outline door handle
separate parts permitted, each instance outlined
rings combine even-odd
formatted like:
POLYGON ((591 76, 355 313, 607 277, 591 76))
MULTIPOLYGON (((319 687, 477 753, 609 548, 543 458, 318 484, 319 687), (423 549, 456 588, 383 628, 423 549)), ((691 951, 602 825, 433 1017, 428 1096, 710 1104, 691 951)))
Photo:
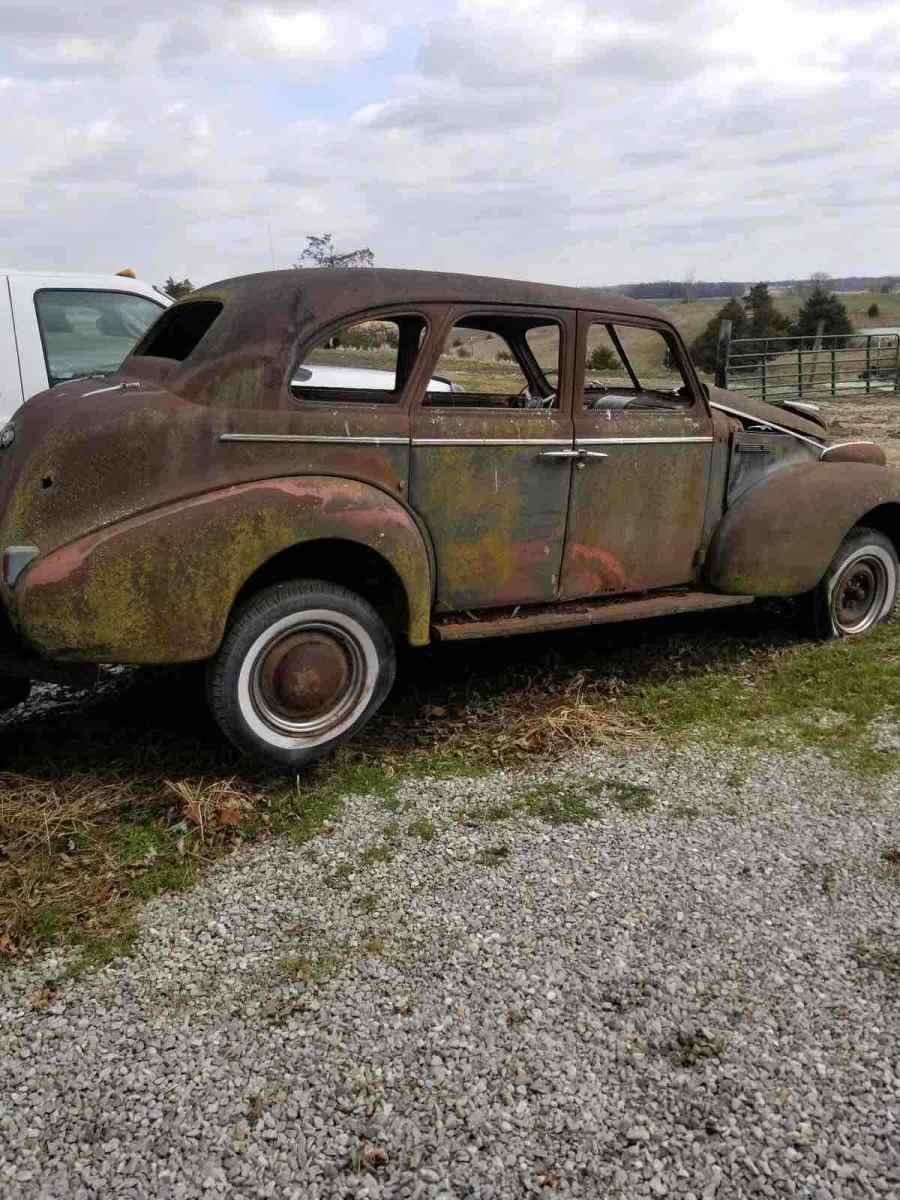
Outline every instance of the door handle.
POLYGON ((580 449, 578 453, 580 457, 585 458, 604 459, 608 457, 608 453, 580 449))
POLYGON ((580 457, 583 452, 573 449, 563 449, 559 450, 546 450, 539 453, 538 457, 544 459, 557 460, 576 459, 580 457))

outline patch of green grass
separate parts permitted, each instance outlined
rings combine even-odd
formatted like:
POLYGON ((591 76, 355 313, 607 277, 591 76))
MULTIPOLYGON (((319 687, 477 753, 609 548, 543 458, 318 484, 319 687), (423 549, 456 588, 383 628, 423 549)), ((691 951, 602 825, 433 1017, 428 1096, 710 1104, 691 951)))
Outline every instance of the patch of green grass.
POLYGON ((360 863, 365 866, 369 866, 381 863, 387 863, 391 862, 394 856, 393 848, 387 844, 373 844, 366 849, 360 856, 360 863))
POLYGON ((689 805, 679 804, 673 806, 669 811, 670 816, 675 820, 692 821, 698 819, 700 812, 697 808, 689 805))
POLYGON ((348 862, 338 863, 330 875, 326 876, 324 881, 328 887, 337 890, 346 890, 349 886, 349 881, 354 872, 353 864, 348 862))
POLYGON ((485 848, 476 855, 475 861, 480 865, 490 867, 495 867, 503 864, 510 858, 510 851, 508 847, 504 846, 494 846, 485 848))
POLYGON ((104 935, 84 935, 78 938, 79 957, 67 968, 66 976, 75 979, 101 969, 115 960, 124 957, 132 957, 138 934, 137 928, 131 927, 112 934, 104 935))
POLYGON ((362 913, 368 915, 374 912, 378 906, 378 898, 374 895, 370 893, 364 893, 354 898, 352 905, 362 913))
POLYGON ((539 783, 525 788, 514 795, 514 801, 523 813, 553 825, 579 823, 596 818, 599 814, 590 803, 583 787, 560 781, 539 783))
POLYGON ((167 838, 151 824, 132 823, 125 820, 113 828, 109 836, 109 845, 122 863, 129 865, 146 861, 158 855, 165 847, 167 838))
POLYGON ((632 815, 645 812, 654 807, 655 803, 655 796, 652 789, 644 785, 634 784, 618 781, 607 780, 593 785, 595 794, 607 795, 618 808, 624 813, 632 815))
POLYGON ((871 969, 876 969, 893 980, 900 982, 900 949, 888 946, 881 935, 858 938, 853 948, 852 954, 858 965, 871 969))
POLYGON ((291 787, 273 796, 270 805, 270 822, 273 833, 286 834, 296 844, 304 844, 320 831, 324 823, 337 814, 343 801, 351 795, 375 796, 383 801, 391 801, 395 796, 401 780, 382 763, 366 755, 346 749, 331 760, 316 766, 306 775, 296 777, 291 787))
POLYGON ((197 882, 197 868, 191 863, 166 863, 156 866, 152 866, 128 882, 128 888, 132 895, 145 901, 165 892, 177 892, 189 890, 197 882))
POLYGON ((422 818, 410 823, 407 830, 409 834, 418 838, 424 841, 431 841, 436 839, 438 835, 437 831, 434 825, 430 820, 422 818))
MULTIPOLYGON (((782 750, 811 746, 841 765, 864 775, 879 775, 899 767, 900 754, 878 749, 871 726, 880 717, 900 718, 900 634, 894 621, 860 639, 825 643, 803 643, 749 656, 740 644, 724 647, 718 661, 706 663, 702 669, 672 673, 652 670, 622 697, 625 708, 664 737, 707 736, 746 747, 782 750)), ((740 786, 739 774, 733 773, 727 780, 732 787, 740 786)))
POLYGON ((726 1045, 725 1039, 722 1035, 711 1034, 703 1030, 677 1032, 672 1056, 677 1065, 686 1068, 694 1067, 712 1058, 719 1057, 724 1053, 726 1045))

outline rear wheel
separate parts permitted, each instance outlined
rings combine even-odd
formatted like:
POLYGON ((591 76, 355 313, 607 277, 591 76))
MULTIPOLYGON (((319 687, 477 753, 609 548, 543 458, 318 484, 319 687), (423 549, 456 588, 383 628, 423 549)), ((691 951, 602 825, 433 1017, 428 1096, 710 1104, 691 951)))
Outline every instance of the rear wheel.
POLYGON ((211 710, 226 736, 241 750, 279 765, 297 767, 321 757, 357 732, 380 707, 392 686, 397 665, 393 640, 381 617, 366 601, 347 589, 318 580, 278 584, 259 592, 234 613, 219 653, 208 666, 207 685, 211 710))
POLYGON ((891 614, 897 598, 898 582, 898 560, 896 551, 890 539, 878 531, 864 527, 855 527, 844 540, 823 578, 811 594, 813 623, 816 636, 828 639, 860 636, 891 614))

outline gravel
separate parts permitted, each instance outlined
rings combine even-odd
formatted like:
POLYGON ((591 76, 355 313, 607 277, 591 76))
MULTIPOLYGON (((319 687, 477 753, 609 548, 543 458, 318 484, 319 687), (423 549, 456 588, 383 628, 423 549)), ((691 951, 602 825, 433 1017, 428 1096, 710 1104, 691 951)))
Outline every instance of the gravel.
POLYGON ((521 1197, 900 1197, 900 877, 883 852, 900 844, 900 776, 860 782, 813 755, 754 755, 698 746, 578 757, 539 776, 561 795, 580 790, 597 815, 585 822, 552 824, 525 815, 489 819, 522 793, 523 777, 500 772, 472 780, 419 781, 401 790, 399 810, 371 797, 350 800, 332 830, 301 848, 282 840, 245 851, 217 867, 194 892, 156 900, 145 909, 136 953, 89 977, 47 988, 65 969, 64 955, 0 974, 0 1196, 16 1197, 521 1197), (394 859, 362 863, 366 848, 388 845, 394 859))

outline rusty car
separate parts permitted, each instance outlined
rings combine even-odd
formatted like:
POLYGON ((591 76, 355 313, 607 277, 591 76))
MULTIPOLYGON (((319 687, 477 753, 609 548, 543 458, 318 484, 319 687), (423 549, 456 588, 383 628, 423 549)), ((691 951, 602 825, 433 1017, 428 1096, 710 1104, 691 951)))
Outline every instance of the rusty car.
POLYGON ((27 401, 0 433, 0 547, 2 551, 0 681, 7 705, 22 697, 34 679, 62 680, 99 665, 205 663, 209 706, 226 736, 243 751, 291 768, 312 761, 352 736, 381 706, 393 685, 398 647, 589 625, 746 604, 758 597, 803 597, 815 632, 825 638, 857 638, 891 613, 897 595, 900 477, 872 442, 831 442, 819 413, 745 398, 702 382, 672 321, 654 306, 592 290, 446 273, 325 269, 272 272, 232 279, 197 290, 161 314, 114 375, 66 382, 27 401))

